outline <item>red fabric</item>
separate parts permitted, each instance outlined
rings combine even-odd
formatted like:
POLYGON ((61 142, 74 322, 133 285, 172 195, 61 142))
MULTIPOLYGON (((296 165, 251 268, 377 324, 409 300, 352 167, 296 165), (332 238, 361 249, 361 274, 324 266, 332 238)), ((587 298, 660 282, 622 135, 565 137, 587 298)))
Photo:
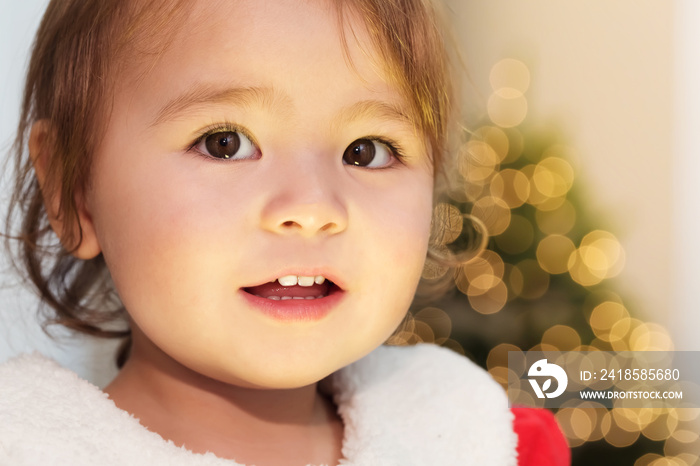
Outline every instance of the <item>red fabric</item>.
POLYGON ((514 407, 510 409, 515 416, 514 423, 514 430, 518 436, 518 444, 517 449, 519 466, 571 466, 571 454, 567 443, 552 413, 544 409, 514 407))

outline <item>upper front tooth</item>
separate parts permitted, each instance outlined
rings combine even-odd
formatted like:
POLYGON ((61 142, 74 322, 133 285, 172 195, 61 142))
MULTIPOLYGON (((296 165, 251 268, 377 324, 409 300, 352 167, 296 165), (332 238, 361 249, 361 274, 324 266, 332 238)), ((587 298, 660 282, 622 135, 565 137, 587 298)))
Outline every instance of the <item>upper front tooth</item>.
POLYGON ((307 287, 312 286, 314 283, 314 277, 312 276, 299 276, 298 279, 298 283, 300 286, 307 287))
POLYGON ((318 284, 322 284, 326 279, 322 276, 304 276, 289 275, 278 278, 278 282, 283 286, 294 286, 298 284, 300 286, 307 287, 311 286, 315 283, 318 284))
POLYGON ((298 281, 296 275, 289 275, 278 278, 278 282, 283 286, 293 286, 297 285, 298 281))

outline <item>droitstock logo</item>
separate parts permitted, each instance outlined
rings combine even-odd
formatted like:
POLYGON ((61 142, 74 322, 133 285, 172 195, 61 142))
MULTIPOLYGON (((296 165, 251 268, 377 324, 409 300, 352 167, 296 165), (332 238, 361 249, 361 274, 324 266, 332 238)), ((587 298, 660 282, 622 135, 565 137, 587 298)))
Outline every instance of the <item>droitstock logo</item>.
POLYGON ((538 398, 555 398, 561 395, 566 389, 568 382, 568 378, 565 371, 561 367, 556 364, 547 362, 547 359, 540 359, 533 364, 529 369, 528 376, 533 378, 528 379, 534 391, 538 398), (557 382, 556 389, 552 392, 547 392, 551 387, 553 377, 557 382), (545 378, 541 387, 537 379, 545 378))

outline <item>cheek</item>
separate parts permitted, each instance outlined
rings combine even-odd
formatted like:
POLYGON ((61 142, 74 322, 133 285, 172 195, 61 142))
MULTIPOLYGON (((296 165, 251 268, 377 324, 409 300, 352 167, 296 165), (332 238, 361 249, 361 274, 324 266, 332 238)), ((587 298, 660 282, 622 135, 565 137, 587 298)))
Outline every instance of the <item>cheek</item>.
MULTIPOLYGON (((124 303, 128 309, 136 311, 145 303, 148 307, 149 296, 155 297, 157 290, 180 290, 166 294, 181 298, 186 294, 179 292, 195 288, 203 282, 212 282, 226 272, 226 262, 234 259, 236 239, 228 227, 241 215, 239 206, 246 201, 241 199, 235 204, 221 200, 222 188, 212 183, 201 183, 206 178, 191 169, 179 169, 173 164, 140 162, 135 161, 130 164, 102 167, 102 172, 110 175, 96 178, 95 203, 95 225, 104 256, 124 303), (137 298, 142 305, 135 306, 137 298)), ((189 293, 188 300, 201 300, 200 293, 189 293)))
POLYGON ((387 197, 380 215, 377 219, 379 226, 377 230, 391 255, 389 259, 393 265, 414 269, 418 267, 422 268, 427 251, 432 213, 432 179, 425 177, 416 177, 414 183, 408 184, 402 189, 387 197))
POLYGON ((371 294, 403 303, 404 312, 412 300, 422 272, 427 252, 432 214, 432 179, 429 175, 413 176, 410 183, 403 184, 401 188, 393 190, 390 194, 376 198, 372 203, 374 207, 367 210, 373 217, 367 221, 373 224, 368 229, 368 242, 374 245, 374 250, 363 257, 370 265, 370 269, 376 272, 381 278, 375 282, 375 288, 371 294))

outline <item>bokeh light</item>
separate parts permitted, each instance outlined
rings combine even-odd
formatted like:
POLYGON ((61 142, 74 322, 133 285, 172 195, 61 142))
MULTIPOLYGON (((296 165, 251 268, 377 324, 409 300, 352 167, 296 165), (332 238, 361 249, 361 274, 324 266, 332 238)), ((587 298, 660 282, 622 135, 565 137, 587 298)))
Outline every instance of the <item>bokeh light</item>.
POLYGON ((553 234, 541 240, 537 247, 536 256, 539 264, 542 269, 551 274, 560 274, 569 271, 569 259, 576 248, 573 242, 569 237, 563 235, 553 234))
POLYGON ((487 196, 479 199, 473 203, 471 214, 482 221, 486 227, 488 234, 492 236, 496 236, 504 232, 509 226, 511 218, 511 212, 506 203, 502 199, 491 196, 487 196))
POLYGON ((573 351, 581 345, 580 337, 577 331, 571 327, 563 325, 554 325, 545 331, 542 337, 542 344, 544 351, 573 351))
POLYGON ((535 214, 537 224, 540 230, 546 234, 556 234, 565 235, 571 231, 575 224, 576 220, 576 209, 570 201, 564 200, 561 205, 555 209, 549 210, 542 210, 538 209, 535 214))
POLYGON ((530 85, 530 74, 526 65, 520 61, 508 58, 500 61, 491 68, 490 81, 493 92, 488 100, 487 109, 491 121, 502 128, 508 128, 518 126, 525 118, 528 111, 527 100, 524 95, 530 85))
POLYGON ((515 95, 508 93, 494 93, 489 97, 487 109, 490 119, 496 124, 505 128, 513 127, 519 125, 526 117, 528 110, 528 106, 526 98, 522 95, 515 95))
POLYGON ((522 95, 527 91, 530 85, 530 72, 528 67, 522 61, 511 58, 506 58, 496 63, 492 68, 490 74, 489 79, 493 92, 500 92, 506 94, 514 93, 522 95))
POLYGON ((530 183, 526 175, 520 171, 512 169, 504 169, 495 174, 492 179, 490 185, 490 192, 494 197, 502 199, 510 209, 518 208, 529 199, 530 189, 530 183))
MULTIPOLYGON (((574 364, 583 370, 616 369, 623 363, 611 357, 608 351, 654 351, 666 356, 674 348, 672 339, 664 326, 641 319, 615 290, 614 279, 624 270, 626 259, 622 241, 588 211, 576 177, 580 158, 574 148, 562 142, 554 130, 528 125, 528 95, 532 75, 523 61, 507 58, 493 65, 489 78, 492 90, 487 100, 487 119, 466 132, 459 151, 458 169, 451 172, 447 199, 437 204, 433 217, 430 241, 436 256, 458 259, 452 270, 428 259, 422 275, 428 280, 453 279, 458 305, 419 307, 404 323, 389 342, 404 345, 430 341, 468 355, 486 366, 493 379, 509 390, 510 399, 531 406, 542 406, 544 401, 534 398, 529 386, 519 383, 526 367, 508 367, 508 353, 535 350, 560 352, 561 363, 574 364), (477 258, 472 251, 460 252, 460 246, 476 227, 488 231, 489 243, 477 258)), ((644 448, 645 442, 655 443, 654 451, 641 451, 628 463, 636 466, 683 465, 696 464, 700 450, 700 408, 691 404, 678 409, 633 408, 617 402, 612 409, 590 401, 556 409, 556 419, 573 448, 604 442, 608 448, 644 448)), ((614 380, 595 380, 587 386, 602 391, 614 387, 614 380)), ((570 380, 568 390, 583 390, 583 382, 570 380)))

